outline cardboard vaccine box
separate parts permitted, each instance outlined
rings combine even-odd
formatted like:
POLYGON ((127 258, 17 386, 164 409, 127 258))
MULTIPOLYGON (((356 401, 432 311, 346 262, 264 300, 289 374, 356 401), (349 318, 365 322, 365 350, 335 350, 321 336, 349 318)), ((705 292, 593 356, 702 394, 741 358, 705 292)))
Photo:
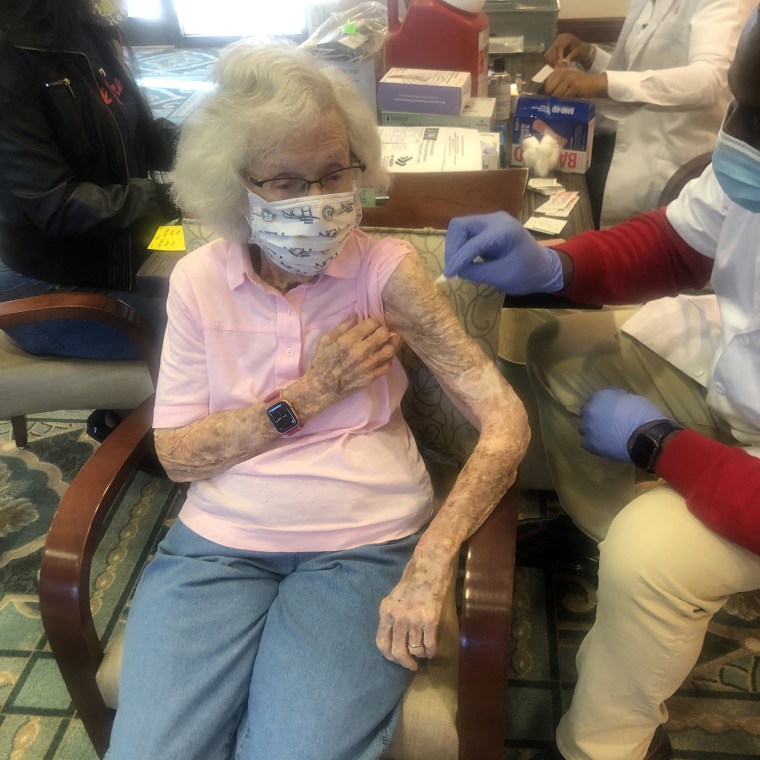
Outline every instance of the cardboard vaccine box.
POLYGON ((515 166, 523 166, 521 141, 530 135, 541 138, 545 134, 550 134, 560 143, 561 151, 557 171, 568 173, 585 173, 591 164, 595 116, 594 104, 588 101, 565 99, 543 96, 520 96, 515 109, 512 142, 511 163, 515 166))
POLYGON ((493 125, 493 120, 496 98, 471 98, 464 108, 461 114, 455 115, 420 113, 397 111, 385 111, 381 112, 380 124, 386 126, 444 126, 470 128, 476 129, 481 132, 491 132, 493 125))
POLYGON ((471 76, 469 72, 448 71, 425 69, 416 69, 395 67, 388 70, 378 84, 378 102, 380 110, 384 112, 408 112, 430 114, 460 115, 471 98, 471 76))

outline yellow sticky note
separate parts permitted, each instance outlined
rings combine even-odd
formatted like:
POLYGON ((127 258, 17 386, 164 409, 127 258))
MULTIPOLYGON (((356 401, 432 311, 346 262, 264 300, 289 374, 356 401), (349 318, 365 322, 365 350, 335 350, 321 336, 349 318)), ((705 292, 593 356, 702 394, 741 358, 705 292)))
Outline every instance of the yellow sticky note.
POLYGON ((147 248, 151 250, 164 251, 185 251, 185 245, 183 228, 180 224, 171 226, 160 226, 154 236, 147 248))

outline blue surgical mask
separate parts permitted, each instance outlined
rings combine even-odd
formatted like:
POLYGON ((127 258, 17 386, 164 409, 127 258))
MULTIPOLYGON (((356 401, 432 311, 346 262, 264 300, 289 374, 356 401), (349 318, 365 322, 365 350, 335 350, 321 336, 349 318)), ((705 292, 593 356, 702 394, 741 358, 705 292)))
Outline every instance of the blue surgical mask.
POLYGON ((727 134, 721 128, 712 157, 712 164, 715 175, 722 189, 731 200, 743 208, 754 213, 760 213, 760 152, 746 143, 727 134))

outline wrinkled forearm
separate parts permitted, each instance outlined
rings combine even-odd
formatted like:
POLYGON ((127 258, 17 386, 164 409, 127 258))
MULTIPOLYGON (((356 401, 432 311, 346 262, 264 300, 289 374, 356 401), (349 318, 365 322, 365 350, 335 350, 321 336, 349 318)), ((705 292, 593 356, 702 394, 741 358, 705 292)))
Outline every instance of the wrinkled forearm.
POLYGON ((270 447, 278 435, 266 417, 265 404, 257 404, 249 407, 214 414, 183 427, 156 429, 154 435, 157 454, 169 477, 176 482, 190 482, 210 477, 252 457, 270 447))
MULTIPOLYGON (((267 403, 261 402, 238 409, 215 413, 180 428, 157 428, 154 435, 157 454, 169 477, 176 482, 191 482, 208 478, 221 473, 236 465, 272 448, 281 437, 272 425, 266 413, 267 403)), ((296 411, 302 424, 335 401, 322 392, 308 373, 287 386, 286 397, 296 411)))
POLYGON ((451 491, 432 522, 421 538, 407 570, 423 578, 433 575, 441 577, 447 573, 451 563, 458 554, 462 545, 488 517, 500 499, 516 479, 518 466, 524 455, 530 439, 527 415, 521 401, 503 379, 497 369, 492 364, 482 375, 480 382, 492 385, 487 417, 480 416, 482 426, 478 444, 457 478, 451 491))
POLYGON ((481 432, 478 443, 437 515, 423 535, 405 572, 407 579, 414 575, 415 582, 424 583, 447 578, 450 564, 464 542, 483 522, 515 479, 518 465, 526 451, 530 436, 525 409, 514 391, 472 338, 467 335, 453 313, 447 300, 430 281, 422 264, 413 256, 401 264, 383 292, 387 320, 425 363, 451 398, 481 432))

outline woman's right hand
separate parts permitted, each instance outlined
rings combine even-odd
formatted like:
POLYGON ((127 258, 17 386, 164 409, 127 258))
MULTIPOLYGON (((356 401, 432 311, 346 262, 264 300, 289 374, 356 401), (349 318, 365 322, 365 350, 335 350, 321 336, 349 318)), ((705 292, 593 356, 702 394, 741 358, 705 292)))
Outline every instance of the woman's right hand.
POLYGON ((314 357, 304 379, 314 384, 322 396, 334 403, 367 386, 388 372, 401 340, 398 335, 392 333, 376 319, 368 318, 360 321, 354 316, 320 338, 314 357))
POLYGON ((593 62, 595 55, 595 46, 581 40, 574 35, 567 33, 559 34, 545 54, 545 61, 554 68, 565 68, 574 62, 580 65, 585 69, 589 68, 593 62))

